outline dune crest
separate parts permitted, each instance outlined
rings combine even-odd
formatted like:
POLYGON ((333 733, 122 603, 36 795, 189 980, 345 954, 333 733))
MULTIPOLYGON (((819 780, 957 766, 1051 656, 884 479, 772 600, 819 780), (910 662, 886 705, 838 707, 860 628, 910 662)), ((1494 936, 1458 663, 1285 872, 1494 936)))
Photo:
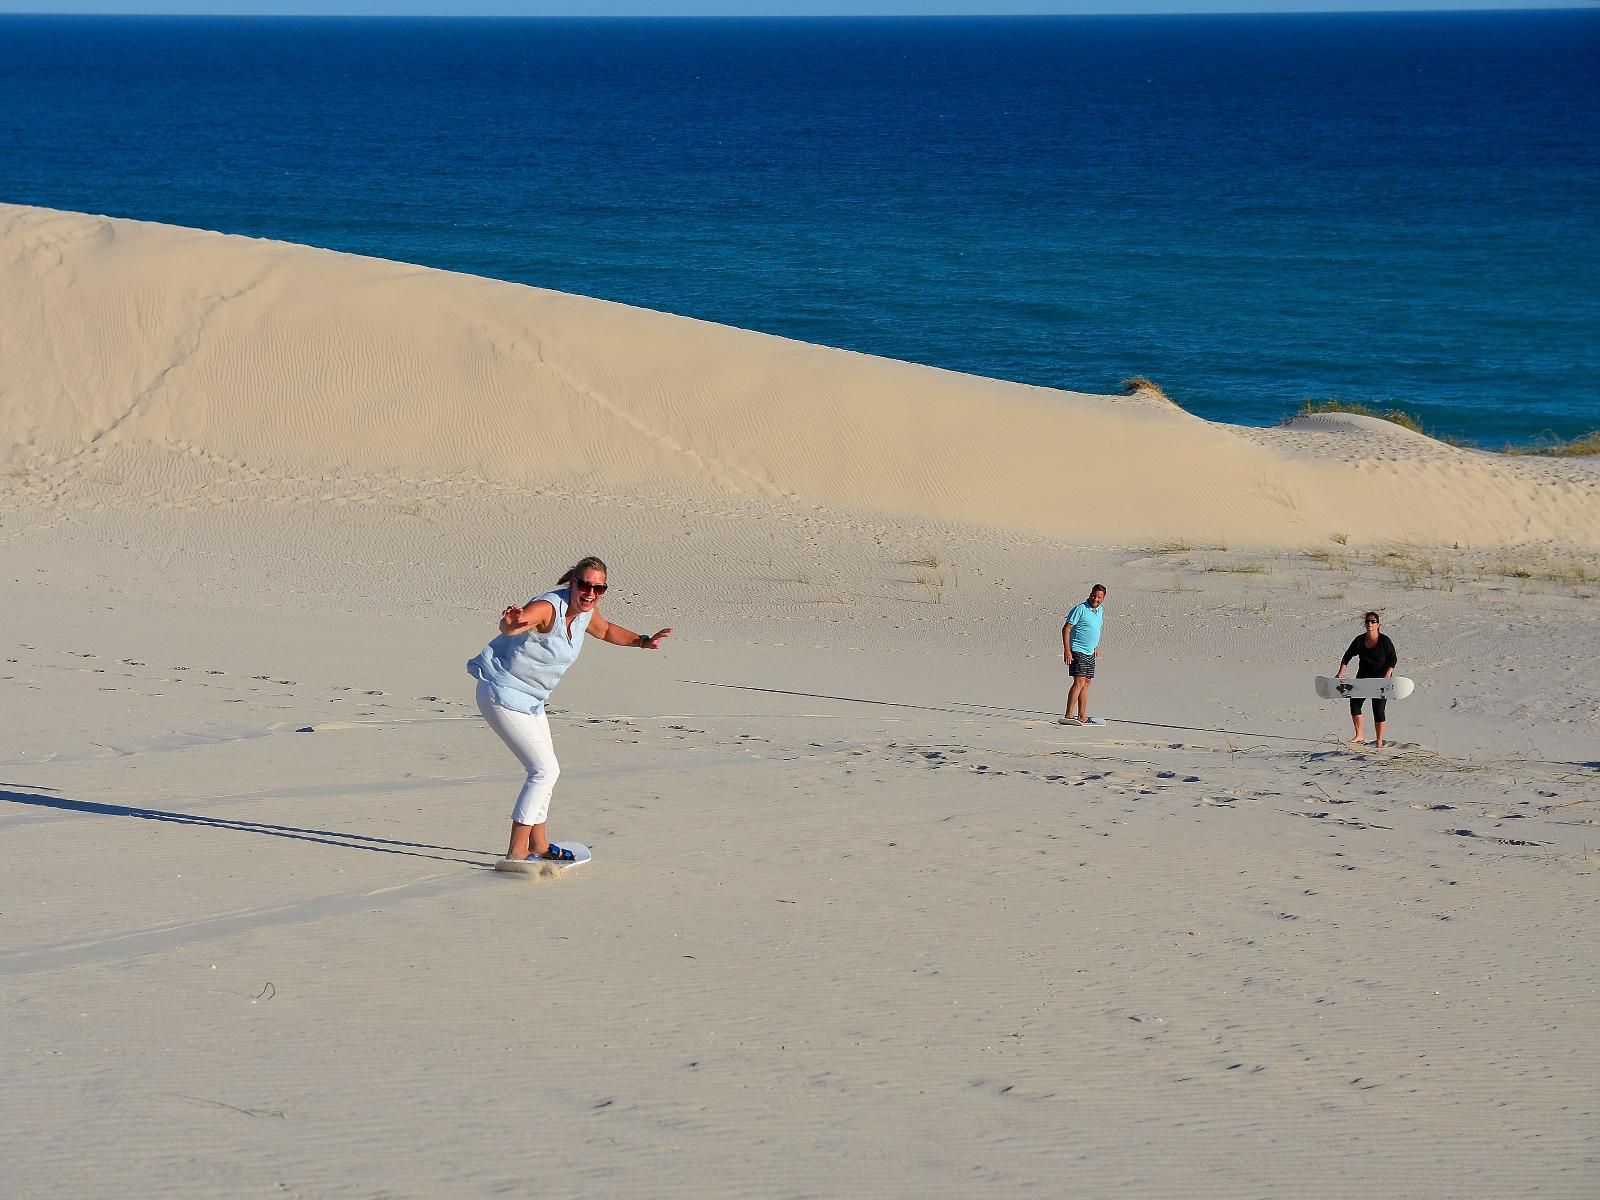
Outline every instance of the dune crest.
POLYGON ((1406 432, 1333 424, 1276 431, 1238 430, 1141 398, 1091 396, 968 376, 547 290, 288 244, 19 206, 0 206, 0 444, 13 467, 64 474, 106 455, 174 453, 293 472, 384 471, 415 478, 451 475, 686 496, 747 497, 1015 529, 1104 544, 1183 536, 1259 545, 1304 545, 1332 534, 1483 546, 1549 540, 1600 545, 1600 469, 1590 462, 1543 463, 1454 450, 1406 432))

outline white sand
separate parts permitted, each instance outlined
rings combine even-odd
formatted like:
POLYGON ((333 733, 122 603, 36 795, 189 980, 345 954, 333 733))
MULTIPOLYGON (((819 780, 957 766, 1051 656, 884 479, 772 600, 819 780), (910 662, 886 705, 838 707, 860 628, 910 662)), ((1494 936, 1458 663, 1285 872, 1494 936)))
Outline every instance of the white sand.
POLYGON ((1361 418, 1315 418, 1266 432, 1209 424, 1156 401, 1052 392, 896 363, 534 289, 249 239, 0 205, 0 605, 11 633, 0 669, 0 1102, 7 1192, 21 1196, 865 1195, 1584 1196, 1600 1191, 1596 924, 1600 857, 1599 464, 1464 452, 1361 418), (552 718, 563 763, 551 832, 591 843, 596 862, 554 883, 493 875, 517 781, 510 756, 476 716, 464 668, 506 602, 525 599, 586 551, 612 564, 606 614, 632 629, 677 628, 660 655, 592 645, 558 692, 552 718), (1381 608, 1418 694, 1391 707, 1390 748, 1350 752, 1343 709, 1313 697, 1368 607, 1381 608), (1098 579, 1110 587, 1095 730, 1061 728, 1060 616, 1098 579))

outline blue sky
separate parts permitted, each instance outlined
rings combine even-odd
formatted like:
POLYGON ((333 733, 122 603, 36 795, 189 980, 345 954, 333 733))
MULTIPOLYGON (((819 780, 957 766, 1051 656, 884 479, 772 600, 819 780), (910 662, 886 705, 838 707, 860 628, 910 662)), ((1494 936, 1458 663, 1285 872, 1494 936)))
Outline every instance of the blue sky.
POLYGON ((0 0, 0 12, 226 15, 259 14, 291 15, 590 16, 753 16, 1030 14, 1395 11, 1519 8, 1598 8, 1600 0, 0 0))

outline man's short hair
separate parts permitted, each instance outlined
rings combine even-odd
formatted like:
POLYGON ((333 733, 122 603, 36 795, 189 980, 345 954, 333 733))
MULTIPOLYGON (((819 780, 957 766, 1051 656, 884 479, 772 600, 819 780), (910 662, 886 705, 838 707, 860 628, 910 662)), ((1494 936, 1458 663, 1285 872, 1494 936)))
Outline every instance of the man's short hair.
POLYGON ((1095 592, 1099 592, 1103 594, 1109 594, 1105 586, 1105 585, 1097 583, 1091 588, 1090 595, 1092 596, 1095 592))

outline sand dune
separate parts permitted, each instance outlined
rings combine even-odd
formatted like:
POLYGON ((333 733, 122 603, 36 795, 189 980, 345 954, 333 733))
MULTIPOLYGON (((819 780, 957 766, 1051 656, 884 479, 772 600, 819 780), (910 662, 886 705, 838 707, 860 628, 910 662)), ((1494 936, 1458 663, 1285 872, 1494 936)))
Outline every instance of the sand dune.
POLYGON ((242 238, 14 207, 0 209, 0 769, 0 1104, 7 1196, 1060 1196, 1593 1197, 1600 1153, 1592 941, 1600 797, 1595 465, 1468 453, 1364 418, 1316 417, 1266 431, 1211 425, 1154 399, 1074 395, 951 374, 519 286, 242 238), (631 628, 677 630, 659 655, 595 644, 562 682, 551 711, 562 767, 550 832, 594 846, 595 862, 548 884, 495 873, 520 772, 476 711, 464 667, 499 615, 591 551, 612 564, 605 614, 631 628), (1371 607, 1380 608, 1417 693, 1392 708, 1389 747, 1350 746, 1348 709, 1312 695, 1371 607), (1061 616, 1098 579, 1111 587, 1090 728, 1062 726, 1061 616))
POLYGON ((272 242, 29 208, 0 207, 0 355, 9 366, 0 394, 0 441, 14 466, 61 468, 123 448, 153 449, 303 473, 345 469, 718 496, 755 497, 834 509, 917 516, 1110 543, 1174 536, 1278 547, 1348 537, 1483 546, 1552 540, 1600 545, 1600 472, 1589 462, 1535 463, 1443 447, 1394 427, 1319 419, 1271 435, 1210 423, 1156 400, 1059 392, 895 362, 540 289, 272 242))

